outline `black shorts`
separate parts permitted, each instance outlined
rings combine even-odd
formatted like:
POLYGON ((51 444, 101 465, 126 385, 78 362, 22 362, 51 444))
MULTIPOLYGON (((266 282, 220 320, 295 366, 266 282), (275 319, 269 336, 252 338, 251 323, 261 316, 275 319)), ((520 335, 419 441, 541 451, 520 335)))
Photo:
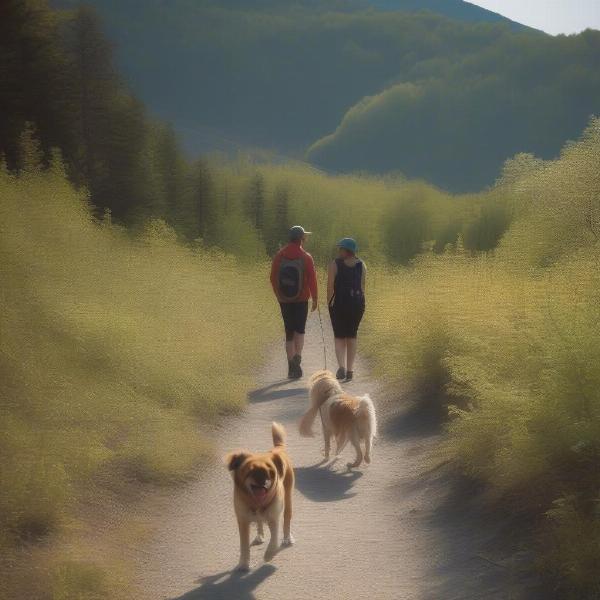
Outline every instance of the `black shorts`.
POLYGON ((361 304, 354 304, 342 305, 334 303, 334 305, 329 307, 330 317, 335 338, 356 338, 359 326, 365 310, 364 300, 361 304))
POLYGON ((294 333, 304 334, 308 313, 308 301, 302 302, 280 302, 281 312, 283 318, 286 335, 286 339, 291 339, 294 333))

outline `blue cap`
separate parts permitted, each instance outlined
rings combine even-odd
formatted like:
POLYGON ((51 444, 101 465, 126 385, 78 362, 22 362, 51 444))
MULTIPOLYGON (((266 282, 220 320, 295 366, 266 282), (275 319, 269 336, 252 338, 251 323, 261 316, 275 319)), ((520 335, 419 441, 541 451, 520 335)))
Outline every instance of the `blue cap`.
POLYGON ((296 225, 291 227, 289 231, 289 241, 297 241, 302 239, 306 235, 310 235, 312 232, 306 231, 301 225, 296 225))
POLYGON ((347 237, 342 239, 337 243, 337 247, 344 249, 355 254, 356 254, 358 250, 358 246, 355 240, 352 238, 347 237))

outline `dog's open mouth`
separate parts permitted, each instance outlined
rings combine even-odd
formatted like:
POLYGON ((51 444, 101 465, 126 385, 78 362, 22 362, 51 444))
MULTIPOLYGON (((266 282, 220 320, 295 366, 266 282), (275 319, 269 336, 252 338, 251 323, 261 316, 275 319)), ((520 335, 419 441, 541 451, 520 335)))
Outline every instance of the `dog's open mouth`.
POLYGON ((259 485, 251 484, 251 488, 253 496, 259 501, 263 501, 266 497, 268 492, 268 489, 264 486, 259 485))

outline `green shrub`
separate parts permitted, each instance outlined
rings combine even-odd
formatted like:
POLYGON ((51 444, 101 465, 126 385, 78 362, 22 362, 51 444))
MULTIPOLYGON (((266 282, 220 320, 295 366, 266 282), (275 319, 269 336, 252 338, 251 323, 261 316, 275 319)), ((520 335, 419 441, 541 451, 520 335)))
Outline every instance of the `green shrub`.
MULTIPOLYGON (((442 254, 419 257, 405 270, 377 273, 369 288, 365 346, 388 381, 399 390, 420 381, 437 382, 444 403, 450 405, 449 435, 439 452, 469 475, 485 483, 488 495, 518 510, 537 514, 541 521, 540 563, 561 580, 561 588, 575 597, 595 597, 600 587, 598 565, 598 492, 600 488, 600 292, 600 180, 597 167, 600 154, 600 122, 594 120, 582 140, 568 146, 558 160, 544 163, 523 156, 508 165, 506 176, 488 196, 492 208, 500 192, 515 218, 493 253, 466 254, 459 243, 442 254)), ((492 248, 506 213, 486 213, 486 207, 472 225, 470 243, 478 251, 492 248)))
MULTIPOLYGON (((0 223, 0 278, 3 283, 0 298, 0 467, 0 539, 10 554, 25 539, 38 539, 73 523, 80 495, 105 484, 114 492, 128 479, 167 484, 188 478, 212 450, 198 430, 198 420, 208 422, 244 406, 256 363, 277 329, 276 311, 263 310, 272 299, 264 261, 247 264, 220 251, 178 245, 176 233, 162 221, 150 221, 139 237, 111 224, 109 215, 99 222, 92 217, 85 194, 70 186, 58 161, 46 172, 33 165, 16 178, 0 168, 0 223)), ((82 572, 68 565, 56 577, 54 598, 99 598, 103 588, 93 567, 82 572)))

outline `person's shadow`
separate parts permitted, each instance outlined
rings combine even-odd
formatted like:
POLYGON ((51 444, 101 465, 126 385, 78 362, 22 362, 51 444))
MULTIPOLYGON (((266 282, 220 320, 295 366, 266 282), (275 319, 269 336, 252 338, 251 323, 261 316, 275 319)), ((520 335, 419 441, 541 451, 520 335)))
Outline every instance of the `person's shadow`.
POLYGON ((280 389, 283 385, 289 384, 289 380, 282 380, 252 391, 248 395, 249 403, 257 403, 270 401, 279 399, 303 396, 306 394, 306 387, 297 387, 280 389))
POLYGON ((226 571, 211 576, 201 577, 198 581, 201 585, 195 589, 170 600, 255 600, 254 591, 258 586, 275 572, 276 568, 270 564, 263 564, 261 567, 249 573, 243 573, 236 571, 226 571))
POLYGON ((323 502, 331 502, 350 498, 354 496, 356 492, 351 492, 353 485, 364 474, 360 471, 337 471, 332 468, 332 464, 327 464, 324 460, 321 463, 306 467, 296 467, 294 470, 296 481, 296 488, 305 496, 312 501, 323 502))

